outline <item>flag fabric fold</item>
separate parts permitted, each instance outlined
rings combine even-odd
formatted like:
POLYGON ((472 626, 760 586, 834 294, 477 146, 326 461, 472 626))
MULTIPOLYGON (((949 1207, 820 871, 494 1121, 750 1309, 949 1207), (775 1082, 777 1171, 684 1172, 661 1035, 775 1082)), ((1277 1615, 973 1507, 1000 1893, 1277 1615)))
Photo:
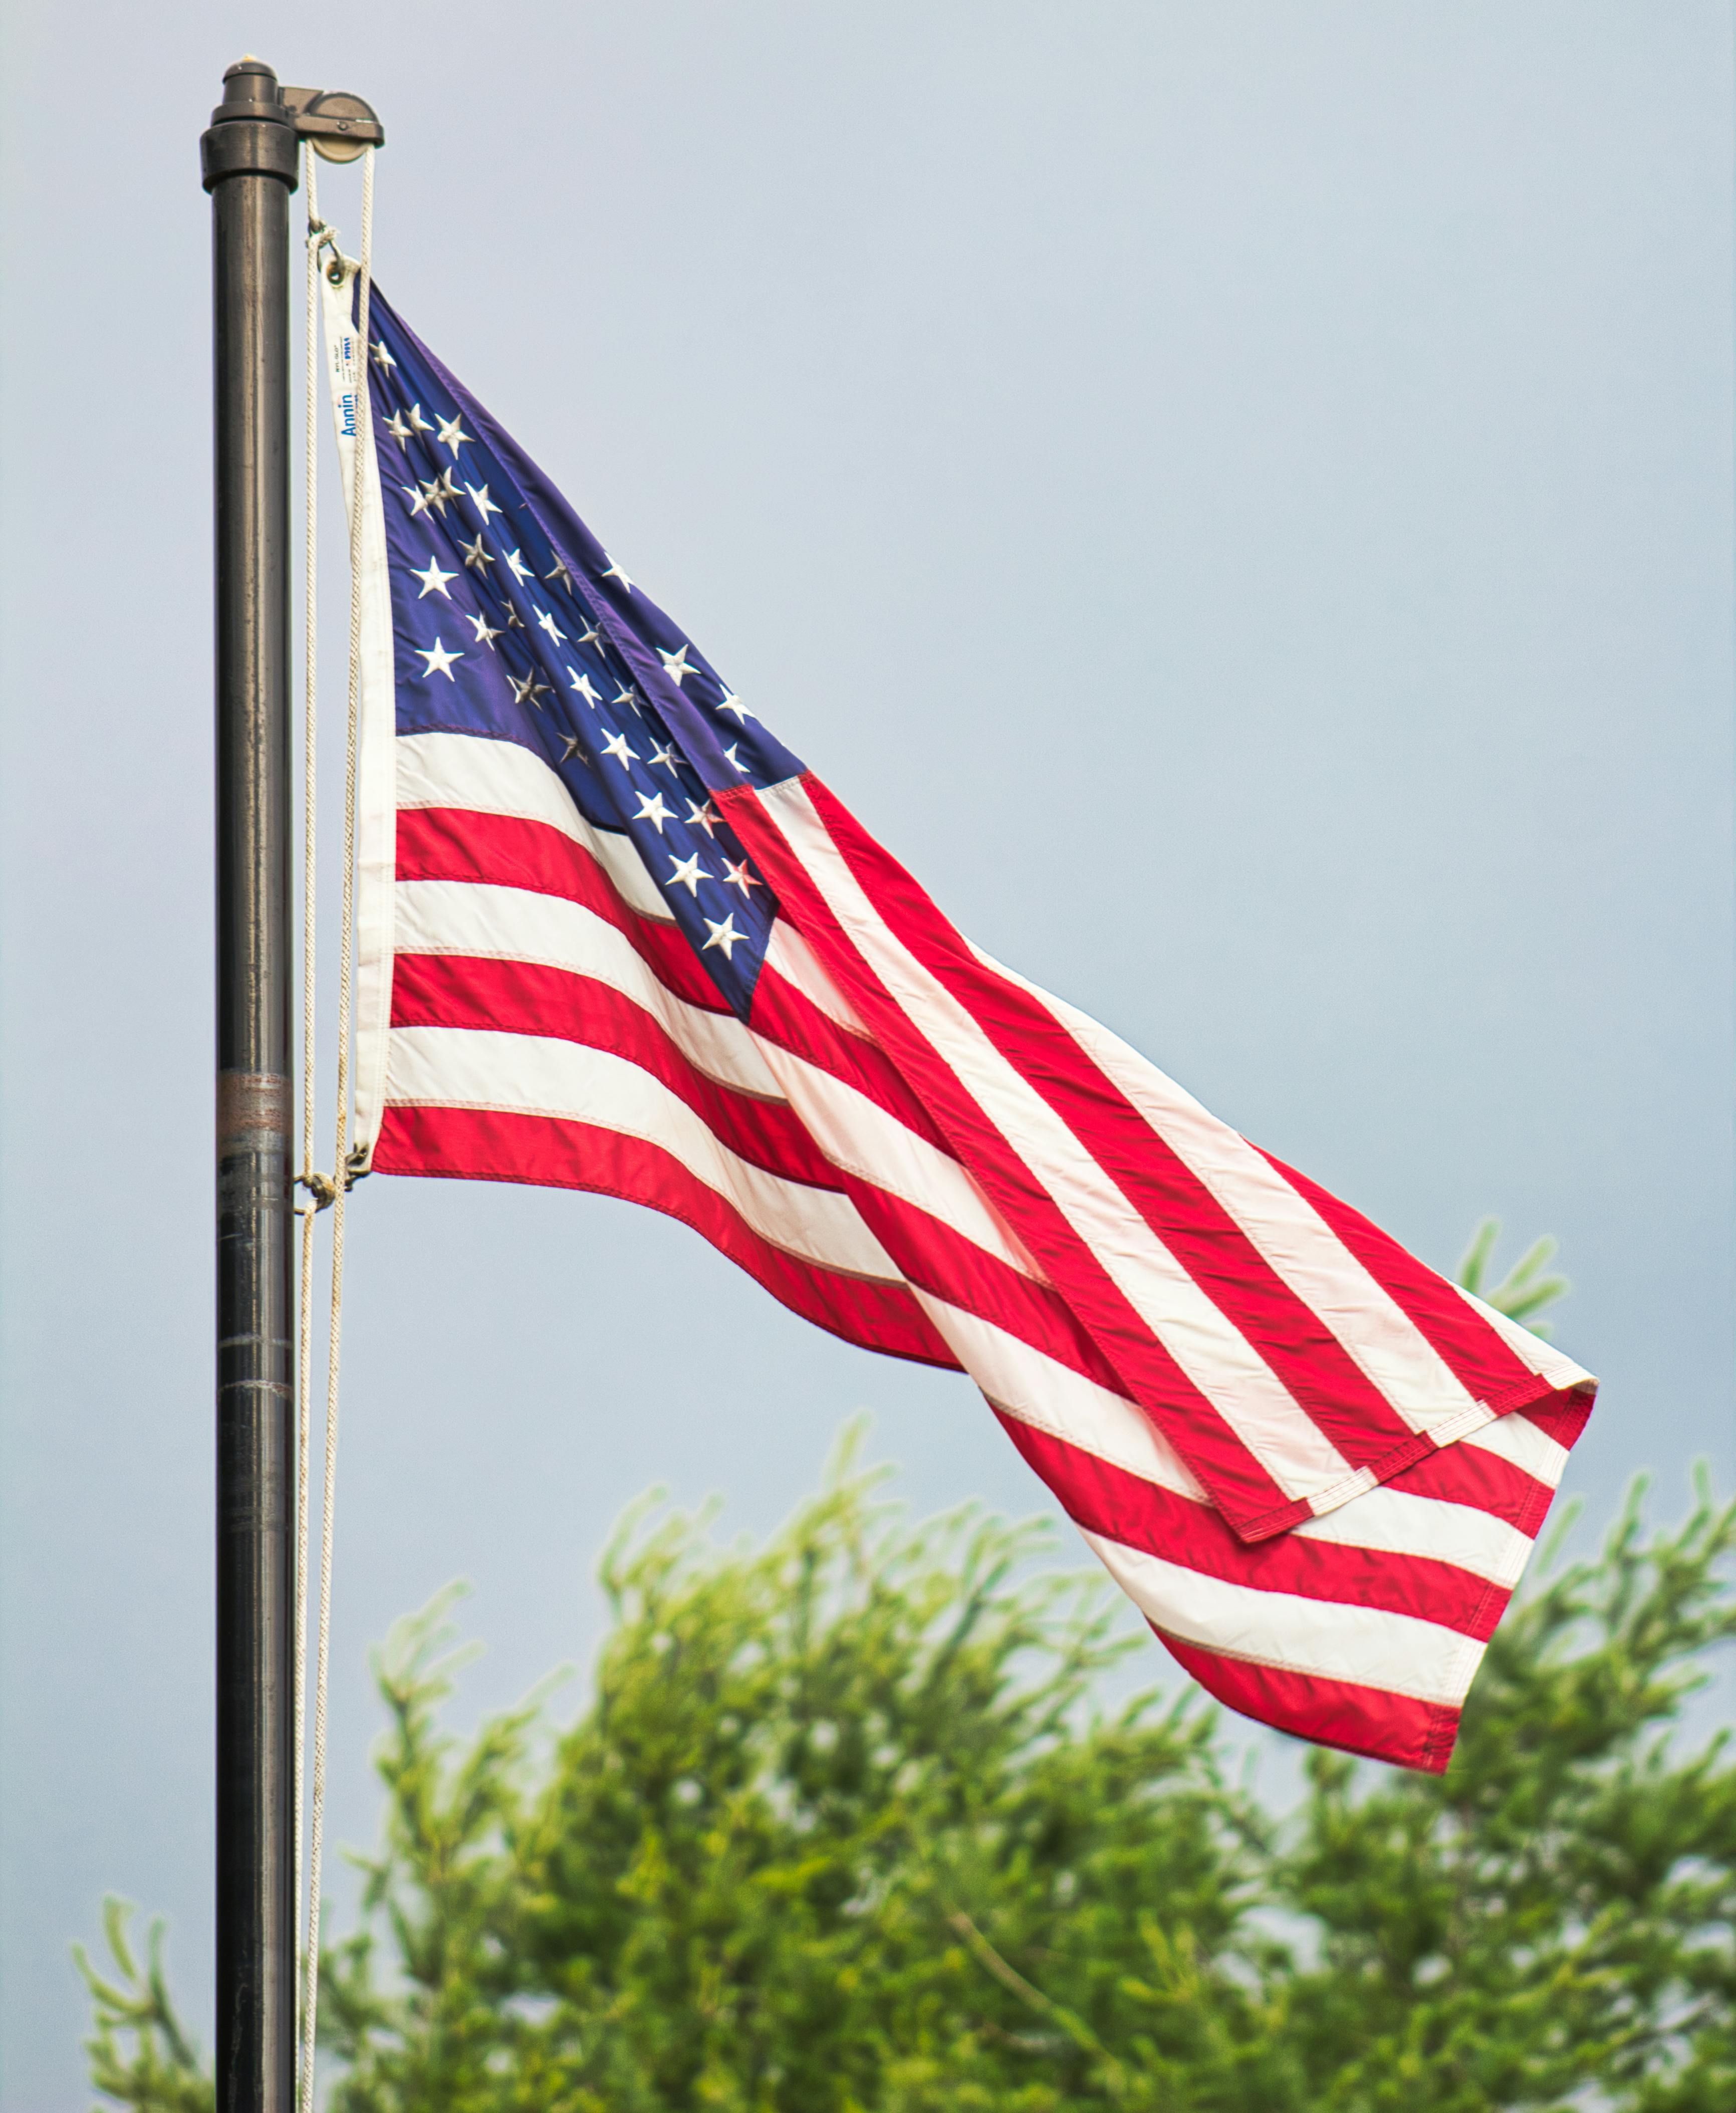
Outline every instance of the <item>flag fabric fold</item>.
POLYGON ((628 1198, 686 1221, 793 1310, 853 1343, 969 1373, 1019 1449, 1179 1662, 1231 1706, 1297 1734, 1417 1768, 1445 1768, 1469 1682, 1521 1572, 1595 1388, 1577 1364, 1417 1262, 1367 1221, 1223 1125, 1123 1040, 976 950, 819 778, 781 745, 586 527, 548 479, 373 289, 365 380, 349 287, 326 289, 327 342, 339 450, 362 450, 363 708, 357 1137, 374 1171, 569 1186, 628 1198))

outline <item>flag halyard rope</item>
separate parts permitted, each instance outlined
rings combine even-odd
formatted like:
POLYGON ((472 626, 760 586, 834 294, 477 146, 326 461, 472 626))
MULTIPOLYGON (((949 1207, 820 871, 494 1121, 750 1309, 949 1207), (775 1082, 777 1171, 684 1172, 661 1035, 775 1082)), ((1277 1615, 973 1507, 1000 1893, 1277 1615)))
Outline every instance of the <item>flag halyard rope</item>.
MULTIPOLYGON (((310 142, 303 148, 303 173, 308 216, 305 279, 304 447, 303 889, 301 1145, 298 1185, 306 1193, 296 1207, 300 1222, 297 1338, 297 1557, 294 1577, 295 1650, 294 1707, 294 1799, 293 1872, 299 1926, 299 1873, 303 1846, 308 1624, 307 1580, 309 1559, 314 1233, 319 1203, 313 1160, 313 1137, 317 1113, 316 1077, 317 733, 319 268, 324 230, 317 204, 317 159, 310 142)), ((305 1988, 306 1957, 303 1954, 298 1986, 305 1988)))
POLYGON ((363 154, 357 319, 361 362, 349 513, 350 590, 345 785, 336 1061, 334 1174, 319 1175, 312 1164, 315 1106, 314 1081, 316 790, 317 295, 321 254, 330 247, 334 274, 348 271, 333 234, 318 216, 311 151, 307 157, 308 205, 305 681, 303 1020, 303 1275, 298 1321, 300 1554, 297 1580, 297 1845, 301 1840, 300 1780, 307 1728, 306 1689, 312 1344, 312 1230, 316 1214, 330 1207, 332 1216, 318 1601, 312 1721, 311 1787, 308 1800, 308 1881, 302 1965, 301 2051, 297 2094, 300 2113, 312 2113, 317 2038, 333 1558, 347 1192, 352 1180, 349 1139, 356 919, 355 898, 361 691, 362 504, 371 422, 367 372, 375 151, 363 154))

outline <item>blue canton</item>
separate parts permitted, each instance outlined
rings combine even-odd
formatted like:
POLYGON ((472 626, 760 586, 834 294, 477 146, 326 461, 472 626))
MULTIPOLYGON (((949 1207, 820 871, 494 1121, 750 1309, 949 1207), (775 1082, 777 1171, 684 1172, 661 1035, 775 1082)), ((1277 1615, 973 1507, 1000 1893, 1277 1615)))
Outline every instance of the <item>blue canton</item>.
POLYGON ((389 556, 399 734, 447 731, 516 742, 554 769, 591 825, 627 835, 727 1003, 745 1018, 777 905, 711 797, 731 783, 766 787, 800 774, 804 767, 745 709, 690 641, 612 559, 535 465, 403 323, 375 287, 371 293, 371 398, 389 556))

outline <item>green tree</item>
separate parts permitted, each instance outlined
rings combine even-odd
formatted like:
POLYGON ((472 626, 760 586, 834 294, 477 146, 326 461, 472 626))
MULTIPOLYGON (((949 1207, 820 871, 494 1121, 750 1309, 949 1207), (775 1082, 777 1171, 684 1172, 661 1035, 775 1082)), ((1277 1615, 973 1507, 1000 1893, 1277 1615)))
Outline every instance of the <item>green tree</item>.
POLYGON ((114 2100, 155 2113, 208 2113, 215 2101, 212 2079, 192 2038, 180 2024, 162 1966, 166 1926, 160 1917, 149 1928, 145 1964, 141 1967, 130 1937, 130 1909, 112 1896, 104 1904, 104 1930, 115 1978, 98 1974, 82 1944, 74 1946, 74 1957, 93 2000, 95 2015, 93 2034, 85 2043, 93 2086, 114 2100))
MULTIPOLYGON (((604 1559, 612 1623, 578 1721, 556 1729, 545 1691, 460 1741, 441 1722, 459 1668, 450 1592, 393 1633, 376 1668, 390 1726, 378 1757, 387 1811, 356 1928, 326 1950, 321 2014, 339 2113, 672 2113, 714 2108, 763 2113, 1065 2113, 1093 2108, 1220 2113, 1565 2106, 1589 2088, 1630 2113, 1707 2113, 1736 2103, 1736 1777, 1720 1736, 1681 1752, 1671 1730, 1736 1616, 1723 1580, 1736 1522, 1706 1491, 1678 1530, 1647 1538, 1636 1495, 1598 1555, 1548 1575, 1509 1615, 1475 1687, 1453 1768, 1433 1779, 1312 1752, 1299 1808, 1275 1819, 1236 1776, 1236 1731, 1192 1693, 1105 1703, 1104 1672, 1144 1642, 1095 1580, 1044 1572, 1045 1531, 965 1512, 911 1526, 848 1441, 822 1494, 763 1548, 716 1546, 709 1517, 631 1516, 604 1559)), ((112 1906, 112 1977, 96 1978, 93 2079, 112 2100, 168 2113, 209 2106, 210 2084, 167 2000, 156 1946, 141 1969, 112 1906)), ((1545 1255, 1494 1288, 1497 1302, 1534 1298, 1545 1255)))

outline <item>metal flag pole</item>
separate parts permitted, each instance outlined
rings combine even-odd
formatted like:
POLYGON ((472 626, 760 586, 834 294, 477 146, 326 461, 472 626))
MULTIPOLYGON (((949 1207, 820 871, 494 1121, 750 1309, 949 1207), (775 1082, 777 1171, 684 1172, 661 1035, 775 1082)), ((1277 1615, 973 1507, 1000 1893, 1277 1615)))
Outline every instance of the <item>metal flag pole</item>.
POLYGON ((289 194, 297 186, 298 136, 344 159, 381 139, 372 112, 356 98, 281 89, 270 66, 244 57, 224 75, 224 97, 201 141, 203 183, 212 203, 215 445, 216 932, 216 2081, 220 2113, 290 2113, 294 2097, 296 1982, 294 1814, 294 1440, 291 1029, 289 194))

